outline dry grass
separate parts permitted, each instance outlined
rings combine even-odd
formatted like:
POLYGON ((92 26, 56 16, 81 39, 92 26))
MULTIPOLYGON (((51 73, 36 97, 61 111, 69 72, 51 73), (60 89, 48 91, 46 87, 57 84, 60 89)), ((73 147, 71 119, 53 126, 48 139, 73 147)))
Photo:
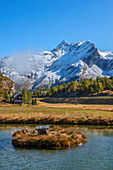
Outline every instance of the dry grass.
POLYGON ((61 120, 60 123, 63 122, 72 122, 72 120, 75 121, 75 119, 80 119, 84 120, 90 118, 98 118, 99 116, 104 119, 109 119, 109 118, 113 119, 113 105, 85 105, 77 104, 79 105, 63 103, 56 104, 52 104, 41 102, 39 99, 38 101, 38 106, 28 106, 8 105, 0 105, 0 122, 2 123, 6 121, 7 120, 9 120, 10 123, 14 123, 18 122, 23 123, 27 123, 27 120, 29 120, 28 123, 39 123, 39 120, 44 119, 46 119, 41 122, 50 123, 54 123, 57 121, 53 119, 55 119, 59 120, 61 120))
POLYGON ((89 104, 76 104, 78 105, 74 104, 62 103, 57 103, 53 104, 40 101, 42 100, 40 99, 38 99, 38 102, 39 106, 49 107, 62 108, 72 109, 76 109, 79 110, 77 109, 84 110, 95 110, 106 111, 110 111, 111 112, 112 111, 113 113, 113 105, 103 105, 89 104))
POLYGON ((71 118, 75 117, 88 116, 100 116, 113 117, 113 113, 112 106, 97 106, 97 110, 95 105, 85 105, 87 106, 81 105, 70 105, 68 106, 64 104, 63 106, 63 103, 61 108, 61 106, 57 107, 57 105, 52 107, 53 106, 38 106, 20 107, 21 106, 13 107, 0 107, 0 116, 11 117, 21 117, 19 116, 23 117, 36 116, 43 117, 44 115, 47 116, 54 116, 67 117, 71 118))
POLYGON ((39 135, 37 131, 38 130, 30 130, 30 129, 26 131, 26 129, 20 130, 22 131, 17 131, 13 133, 12 143, 15 147, 30 148, 50 149, 56 149, 69 148, 74 147, 81 143, 85 143, 87 141, 87 137, 84 135, 77 131, 75 131, 75 128, 68 128, 68 129, 55 126, 55 127, 49 129, 48 134, 39 135))

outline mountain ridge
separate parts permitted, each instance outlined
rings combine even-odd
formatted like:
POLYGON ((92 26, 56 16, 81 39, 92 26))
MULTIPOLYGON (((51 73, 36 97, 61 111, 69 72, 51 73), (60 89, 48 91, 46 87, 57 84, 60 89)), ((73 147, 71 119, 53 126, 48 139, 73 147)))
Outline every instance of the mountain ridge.
POLYGON ((111 52, 102 52, 97 49, 94 44, 89 41, 79 42, 75 44, 73 43, 70 44, 63 40, 60 44, 50 51, 44 51, 38 54, 27 53, 14 56, 10 56, 6 57, 0 59, 0 70, 2 74, 8 77, 12 80, 18 85, 22 85, 29 89, 34 89, 40 87, 46 86, 50 86, 58 83, 71 81, 74 80, 78 80, 82 78, 96 78, 98 75, 99 77, 106 76, 113 76, 113 53, 111 52))

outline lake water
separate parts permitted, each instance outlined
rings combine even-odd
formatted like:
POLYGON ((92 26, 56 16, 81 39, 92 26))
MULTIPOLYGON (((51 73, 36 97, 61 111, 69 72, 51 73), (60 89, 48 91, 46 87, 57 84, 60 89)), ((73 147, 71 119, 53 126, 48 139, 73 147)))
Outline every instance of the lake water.
POLYGON ((16 170, 24 170, 28 169, 33 170, 39 169, 38 170, 80 170, 102 170, 113 170, 113 129, 103 129, 102 127, 92 126, 80 126, 76 128, 80 130, 80 131, 87 135, 88 139, 88 142, 78 147, 64 150, 56 151, 52 150, 40 150, 30 149, 32 150, 20 149, 14 148, 11 143, 11 131, 16 131, 14 130, 25 128, 22 126, 14 126, 10 125, 6 126, 1 125, 0 128, 0 169, 3 170, 11 170, 9 169, 16 170))

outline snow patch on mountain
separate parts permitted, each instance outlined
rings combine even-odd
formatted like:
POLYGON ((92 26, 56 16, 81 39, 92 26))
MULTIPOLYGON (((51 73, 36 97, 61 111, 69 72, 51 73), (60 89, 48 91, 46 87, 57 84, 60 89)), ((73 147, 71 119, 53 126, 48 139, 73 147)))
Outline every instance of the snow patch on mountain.
POLYGON ((102 77, 103 76, 113 76, 113 53, 111 52, 102 52, 97 49, 94 44, 89 41, 80 42, 75 44, 73 43, 70 44, 63 40, 59 45, 52 50, 50 51, 44 51, 37 54, 34 54, 30 52, 26 52, 18 53, 12 56, 5 57, 0 59, 0 70, 2 74, 8 77, 18 84, 22 84, 27 83, 29 89, 33 89, 38 87, 47 85, 49 86, 60 83, 65 81, 66 82, 74 80, 78 80, 82 78, 95 78, 98 76, 102 77))

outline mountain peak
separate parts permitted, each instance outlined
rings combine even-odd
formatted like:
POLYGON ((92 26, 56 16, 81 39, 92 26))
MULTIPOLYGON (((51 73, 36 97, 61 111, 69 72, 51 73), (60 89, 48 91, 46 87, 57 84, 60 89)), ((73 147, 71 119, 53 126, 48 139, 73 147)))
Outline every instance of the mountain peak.
POLYGON ((61 41, 61 42, 57 47, 65 45, 70 45, 64 40, 61 41))

